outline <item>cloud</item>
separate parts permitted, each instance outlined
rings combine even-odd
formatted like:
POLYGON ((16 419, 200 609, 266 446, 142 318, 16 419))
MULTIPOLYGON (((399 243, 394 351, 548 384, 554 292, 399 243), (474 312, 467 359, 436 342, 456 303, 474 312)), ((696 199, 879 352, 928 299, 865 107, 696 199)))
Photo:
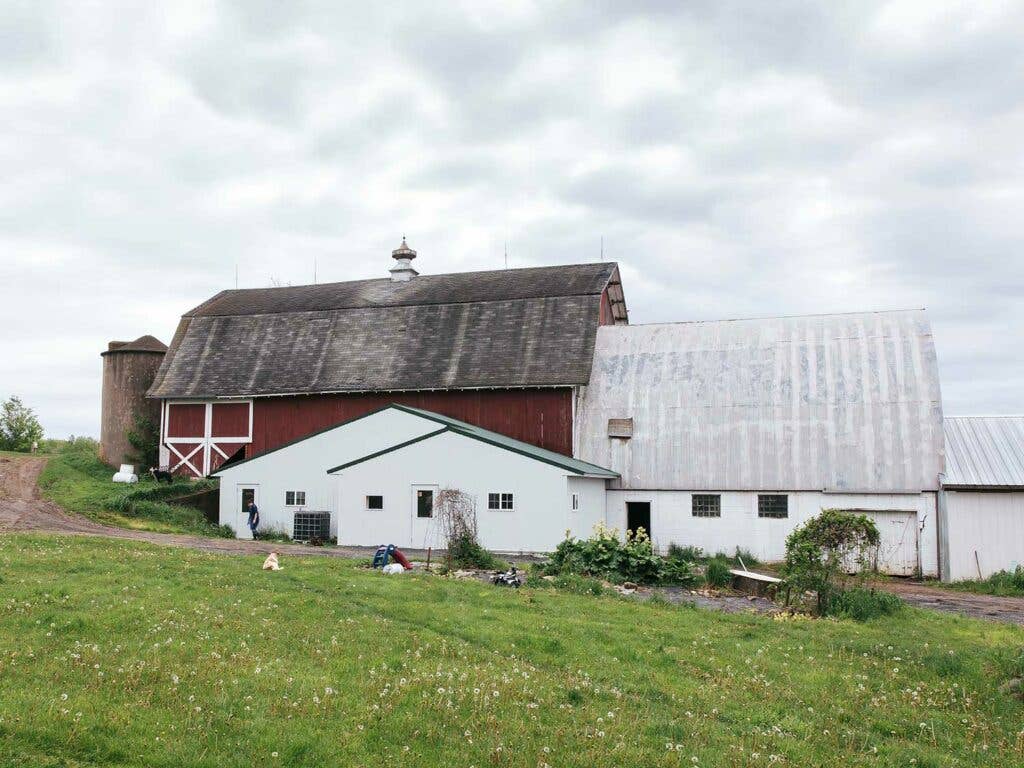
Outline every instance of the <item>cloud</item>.
POLYGON ((0 395, 19 393, 37 409, 50 435, 98 433, 100 357, 108 340, 152 333, 168 341, 182 312, 238 279, 241 286, 310 282, 315 264, 320 281, 383 276, 402 233, 419 252, 418 269, 433 273, 502 267, 506 243, 512 266, 597 260, 602 255, 620 261, 633 322, 928 306, 933 320, 948 412, 1024 412, 1024 367, 1015 351, 1023 342, 1024 157, 1019 138, 1024 132, 1024 10, 1013 2, 742 3, 738 2, 506 2, 493 5, 343 4, 304 1, 153 5, 14 2, 0 8, 0 318, 0 395))

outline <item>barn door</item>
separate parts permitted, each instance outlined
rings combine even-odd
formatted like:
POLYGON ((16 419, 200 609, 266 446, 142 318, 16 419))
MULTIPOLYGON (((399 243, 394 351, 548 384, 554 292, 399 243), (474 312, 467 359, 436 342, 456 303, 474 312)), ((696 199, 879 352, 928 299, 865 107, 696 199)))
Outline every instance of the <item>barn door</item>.
MULTIPOLYGON (((918 538, 917 513, 913 511, 896 510, 872 511, 851 511, 851 513, 864 515, 873 520, 880 534, 880 543, 873 557, 873 565, 881 573, 897 576, 912 576, 918 572, 918 538)), ((852 571, 856 567, 851 563, 849 567, 852 571)))

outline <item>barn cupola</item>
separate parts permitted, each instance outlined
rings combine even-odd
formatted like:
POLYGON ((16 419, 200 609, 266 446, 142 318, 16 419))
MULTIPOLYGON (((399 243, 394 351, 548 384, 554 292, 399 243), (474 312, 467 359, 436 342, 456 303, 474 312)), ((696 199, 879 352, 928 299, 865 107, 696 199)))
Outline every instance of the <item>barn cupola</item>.
POLYGON ((400 246, 392 252, 392 256, 396 261, 395 265, 389 270, 392 282, 405 282, 410 280, 419 274, 411 265, 411 261, 416 257, 416 251, 410 248, 407 244, 404 236, 400 246))

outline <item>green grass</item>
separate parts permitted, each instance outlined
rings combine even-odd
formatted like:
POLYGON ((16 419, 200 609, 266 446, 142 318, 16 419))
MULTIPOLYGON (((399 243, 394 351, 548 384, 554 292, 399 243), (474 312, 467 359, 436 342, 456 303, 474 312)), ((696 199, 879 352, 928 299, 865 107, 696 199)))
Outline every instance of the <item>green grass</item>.
POLYGON ((1017 566, 1014 571, 1000 571, 983 580, 966 580, 945 584, 938 582, 934 585, 941 586, 960 591, 1001 596, 1009 596, 1024 597, 1024 566, 1017 566))
POLYGON ((97 522, 131 529, 173 533, 186 533, 224 537, 227 532, 220 527, 209 524, 199 510, 167 502, 171 499, 216 485, 215 481, 199 481, 177 480, 172 484, 158 484, 147 475, 140 476, 140 482, 132 485, 118 484, 111 481, 114 470, 99 460, 92 445, 81 443, 68 446, 50 458, 38 481, 44 496, 69 511, 79 513, 97 522))
POLYGON ((334 558, 283 558, 281 572, 261 572, 261 557, 220 556, 130 542, 20 535, 0 539, 0 765, 33 766, 486 766, 1014 766, 1024 764, 1024 704, 996 691, 1024 643, 1022 629, 911 609, 863 623, 734 615, 552 590, 510 589, 423 574, 386 577, 334 558))

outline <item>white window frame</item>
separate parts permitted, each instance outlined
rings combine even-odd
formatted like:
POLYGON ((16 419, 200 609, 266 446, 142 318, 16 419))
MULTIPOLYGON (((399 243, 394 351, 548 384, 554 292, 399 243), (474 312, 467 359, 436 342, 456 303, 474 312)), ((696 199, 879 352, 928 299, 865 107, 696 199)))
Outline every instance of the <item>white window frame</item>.
POLYGON ((489 511, 497 511, 506 512, 515 511, 514 500, 514 492, 488 492, 488 498, 487 507, 489 511), (498 496, 498 506, 491 506, 491 497, 498 496), (508 506, 505 506, 506 501, 505 497, 508 497, 508 506))
POLYGON ((302 490, 290 490, 285 492, 285 502, 284 506, 289 507, 306 507, 306 491, 302 490), (288 503, 288 495, 293 494, 293 503, 288 503), (302 497, 302 502, 297 501, 300 493, 302 497))
POLYGON ((378 512, 384 510, 384 494, 375 493, 373 494, 364 494, 364 510, 369 511, 378 512), (369 500, 372 497, 376 497, 381 499, 381 505, 379 508, 369 506, 369 500))

